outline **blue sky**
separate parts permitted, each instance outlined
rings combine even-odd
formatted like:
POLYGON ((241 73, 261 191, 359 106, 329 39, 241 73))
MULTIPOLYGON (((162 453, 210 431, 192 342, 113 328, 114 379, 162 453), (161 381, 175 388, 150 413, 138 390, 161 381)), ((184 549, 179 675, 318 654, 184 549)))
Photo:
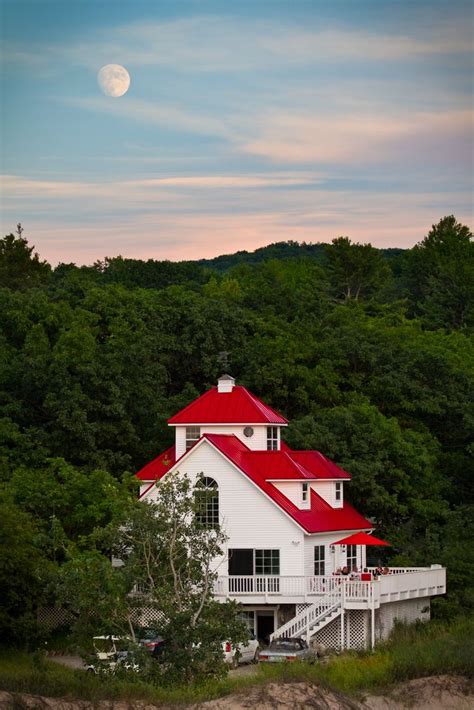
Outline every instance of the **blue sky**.
POLYGON ((205 257, 284 240, 329 241, 340 234, 379 246, 413 246, 443 215, 453 213, 462 221, 472 224, 472 4, 467 2, 345 1, 163 2, 95 0, 2 0, 2 233, 11 232, 20 220, 30 241, 50 262, 90 263, 105 256, 182 259, 205 257), (121 98, 103 96, 95 80, 100 67, 109 63, 123 64, 131 74, 131 89, 121 98))

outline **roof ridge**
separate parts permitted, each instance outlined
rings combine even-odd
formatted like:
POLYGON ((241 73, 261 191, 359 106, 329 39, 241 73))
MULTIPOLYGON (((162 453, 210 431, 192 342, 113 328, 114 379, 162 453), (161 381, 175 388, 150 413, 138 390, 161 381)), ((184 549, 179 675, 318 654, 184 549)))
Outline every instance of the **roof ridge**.
POLYGON ((262 414, 267 415, 269 411, 277 415, 286 421, 288 421, 282 414, 263 402, 259 397, 248 390, 245 386, 241 386, 247 395, 255 404, 258 408, 262 414))

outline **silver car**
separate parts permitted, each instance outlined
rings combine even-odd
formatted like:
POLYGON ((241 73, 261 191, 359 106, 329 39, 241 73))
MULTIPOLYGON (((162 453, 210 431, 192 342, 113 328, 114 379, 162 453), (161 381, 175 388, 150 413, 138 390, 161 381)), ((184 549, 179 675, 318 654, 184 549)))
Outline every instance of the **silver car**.
POLYGON ((317 657, 317 653, 310 648, 304 639, 300 638, 279 638, 274 640, 270 643, 269 647, 263 650, 259 654, 259 662, 280 662, 300 660, 304 660, 315 661, 317 657))

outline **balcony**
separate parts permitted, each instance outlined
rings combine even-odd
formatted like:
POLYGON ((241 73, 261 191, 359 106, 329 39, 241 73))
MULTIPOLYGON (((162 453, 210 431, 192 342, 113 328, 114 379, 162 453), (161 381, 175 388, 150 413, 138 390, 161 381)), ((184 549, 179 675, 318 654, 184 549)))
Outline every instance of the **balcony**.
POLYGON ((220 576, 215 583, 214 593, 217 598, 232 599, 245 604, 290 604, 313 603, 329 594, 340 596, 343 608, 350 609, 378 608, 381 604, 408 599, 438 595, 446 593, 446 570, 435 564, 430 568, 390 568, 390 573, 372 581, 354 581, 342 576, 220 576))

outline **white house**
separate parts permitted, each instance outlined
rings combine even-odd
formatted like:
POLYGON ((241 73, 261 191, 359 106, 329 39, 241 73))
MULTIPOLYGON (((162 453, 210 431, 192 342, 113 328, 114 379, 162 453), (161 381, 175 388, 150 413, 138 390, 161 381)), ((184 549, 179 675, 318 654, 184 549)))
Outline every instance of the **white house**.
POLYGON ((430 596, 446 593, 446 572, 438 564, 428 568, 391 568, 388 575, 365 581, 333 574, 341 567, 364 569, 366 562, 366 545, 338 544, 340 540, 359 532, 371 533, 374 527, 345 500, 345 487, 352 477, 318 451, 292 451, 282 440, 281 431, 288 421, 227 375, 223 375, 215 386, 171 418, 167 424, 175 428, 175 445, 146 465, 137 475, 141 482, 141 500, 152 500, 157 493, 156 482, 169 472, 180 471, 211 492, 202 518, 207 525, 223 525, 228 538, 224 555, 215 561, 218 578, 215 593, 218 598, 239 600, 249 625, 261 639, 278 636, 301 636, 334 648, 364 648, 387 637, 396 619, 411 621, 430 618, 430 596))

